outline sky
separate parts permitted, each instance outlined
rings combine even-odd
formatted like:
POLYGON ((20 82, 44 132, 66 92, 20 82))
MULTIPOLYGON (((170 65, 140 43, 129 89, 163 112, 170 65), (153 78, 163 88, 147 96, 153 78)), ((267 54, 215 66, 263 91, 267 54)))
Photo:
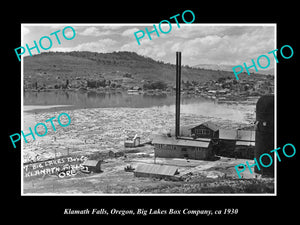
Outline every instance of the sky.
MULTIPOLYGON (((176 23, 172 23, 170 33, 162 33, 159 29, 158 24, 155 24, 159 34, 159 38, 155 32, 151 33, 151 41, 146 33, 145 28, 151 31, 154 29, 153 24, 22 24, 21 42, 24 47, 26 43, 30 47, 34 47, 34 39, 38 44, 40 39, 44 36, 50 37, 53 45, 48 51, 88 51, 105 53, 117 51, 131 51, 141 55, 161 61, 175 64, 175 51, 182 51, 182 64, 192 66, 200 64, 210 64, 239 65, 245 62, 251 66, 251 59, 255 60, 262 54, 270 56, 271 62, 271 67, 273 67, 274 61, 272 54, 266 54, 275 49, 276 43, 276 28, 275 24, 198 24, 194 23, 190 24, 181 23, 179 28, 176 23), (75 37, 71 40, 65 39, 62 34, 62 30, 68 26, 74 27, 75 33, 75 37), (133 34, 142 29, 146 34, 140 41, 140 46, 133 34), (59 45, 55 36, 50 34, 59 30, 57 35, 61 43, 59 45)), ((65 29, 65 36, 70 39, 73 35, 71 28, 65 29)), ((42 39, 42 44, 46 49, 50 44, 48 38, 42 39)), ((161 29, 166 32, 170 29, 168 23, 162 23, 161 29)), ((261 65, 265 67, 266 63, 264 56, 261 60, 261 65)), ((37 50, 33 49, 31 54, 37 54, 37 50)), ((24 56, 29 55, 27 51, 24 56)), ((137 34, 139 37, 142 33, 137 34)), ((46 50, 39 49, 43 52, 46 50)))

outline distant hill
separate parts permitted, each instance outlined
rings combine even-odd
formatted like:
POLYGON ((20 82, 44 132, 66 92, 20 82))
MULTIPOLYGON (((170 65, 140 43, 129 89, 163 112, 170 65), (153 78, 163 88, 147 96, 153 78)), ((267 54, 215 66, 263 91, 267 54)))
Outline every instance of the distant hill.
MULTIPOLYGON (((68 79, 72 80, 77 79, 94 79, 119 80, 131 82, 132 85, 141 85, 141 82, 148 81, 163 81, 170 85, 175 85, 175 74, 176 66, 173 64, 156 61, 151 58, 142 56, 132 52, 123 52, 99 53, 83 51, 84 52, 75 51, 73 52, 50 52, 38 54, 31 57, 30 56, 24 57, 24 77, 25 81, 42 83, 44 85, 50 85, 56 83, 58 79, 68 79)), ((193 68, 195 67, 184 66, 182 69, 182 80, 187 81, 205 82, 211 80, 216 80, 222 77, 229 77, 235 80, 235 77, 232 71, 218 71, 209 69, 193 68)), ((254 74, 250 76, 254 79, 259 75, 254 74)), ((247 79, 249 76, 241 76, 241 79, 247 79)))
MULTIPOLYGON (((233 65, 215 64, 199 64, 192 67, 206 69, 210 70, 214 70, 227 71, 231 72, 233 71, 232 68, 238 65, 233 65)), ((254 68, 250 71, 253 72, 257 74, 274 75, 274 68, 264 69, 259 70, 259 72, 256 72, 254 68)))

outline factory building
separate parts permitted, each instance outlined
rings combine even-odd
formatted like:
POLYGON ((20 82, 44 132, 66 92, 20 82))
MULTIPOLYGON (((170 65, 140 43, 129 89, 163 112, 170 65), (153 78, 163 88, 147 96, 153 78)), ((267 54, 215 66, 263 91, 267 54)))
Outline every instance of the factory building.
POLYGON ((213 123, 209 121, 208 121, 192 128, 191 129, 191 133, 192 137, 199 138, 218 138, 219 134, 219 128, 213 123))
POLYGON ((161 135, 155 135, 152 142, 154 146, 154 151, 155 157, 172 158, 183 158, 201 160, 210 160, 214 159, 214 153, 211 144, 210 139, 203 139, 183 138, 177 139, 174 137, 165 136, 161 135))
POLYGON ((254 157, 255 145, 255 131, 251 130, 241 130, 220 129, 219 132, 219 136, 216 154, 220 156, 231 157, 249 159, 253 159, 254 157))
MULTIPOLYGON (((219 129, 217 125, 210 121, 208 121, 198 125, 200 124, 196 124, 184 125, 180 127, 180 131, 179 135, 184 137, 203 138, 210 138, 208 139, 218 138, 219 136, 219 129)), ((172 130, 170 134, 175 135, 175 130, 172 130)))
POLYGON ((180 128, 180 114, 181 80, 181 52, 176 52, 176 88, 175 129, 175 135, 172 135, 173 132, 171 132, 166 135, 155 135, 152 142, 154 146, 154 157, 173 158, 181 158, 203 160, 209 160, 214 159, 214 152, 211 143, 211 138, 212 138, 218 135, 218 131, 217 127, 210 122, 198 125, 194 125, 181 129, 180 128))

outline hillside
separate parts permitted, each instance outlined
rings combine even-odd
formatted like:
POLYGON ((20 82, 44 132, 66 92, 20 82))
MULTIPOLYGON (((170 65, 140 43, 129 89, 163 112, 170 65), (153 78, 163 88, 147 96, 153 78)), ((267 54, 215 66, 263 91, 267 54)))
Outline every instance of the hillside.
MULTIPOLYGON (((141 83, 151 81, 163 81, 172 87, 175 83, 175 65, 154 60, 150 58, 139 55, 133 52, 118 52, 108 53, 80 52, 52 52, 42 53, 37 55, 24 57, 24 76, 25 84, 34 84, 45 87, 56 85, 59 81, 92 80, 109 80, 127 86, 137 85, 141 86, 141 83)), ((182 80, 187 81, 205 82, 211 80, 216 80, 222 77, 228 77, 235 79, 234 73, 227 71, 220 71, 182 66, 182 80)), ((252 80, 261 75, 256 74, 252 74, 252 80)), ((246 79, 249 77, 245 75, 240 77, 246 79)), ((174 59, 175 62, 175 54, 174 59)))

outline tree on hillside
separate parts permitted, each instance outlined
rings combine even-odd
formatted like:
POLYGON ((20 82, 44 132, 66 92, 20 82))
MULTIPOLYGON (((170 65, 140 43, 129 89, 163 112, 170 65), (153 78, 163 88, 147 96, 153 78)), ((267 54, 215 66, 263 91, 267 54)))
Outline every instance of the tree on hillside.
POLYGON ((152 85, 149 83, 144 83, 143 86, 144 91, 145 90, 152 89, 152 85))
POLYGON ((154 81, 156 82, 148 83, 143 84, 143 89, 156 89, 165 90, 167 88, 167 84, 165 82, 161 81, 154 81))
POLYGON ((88 80, 87 83, 87 87, 93 88, 97 88, 97 81, 91 80, 93 81, 88 80))

